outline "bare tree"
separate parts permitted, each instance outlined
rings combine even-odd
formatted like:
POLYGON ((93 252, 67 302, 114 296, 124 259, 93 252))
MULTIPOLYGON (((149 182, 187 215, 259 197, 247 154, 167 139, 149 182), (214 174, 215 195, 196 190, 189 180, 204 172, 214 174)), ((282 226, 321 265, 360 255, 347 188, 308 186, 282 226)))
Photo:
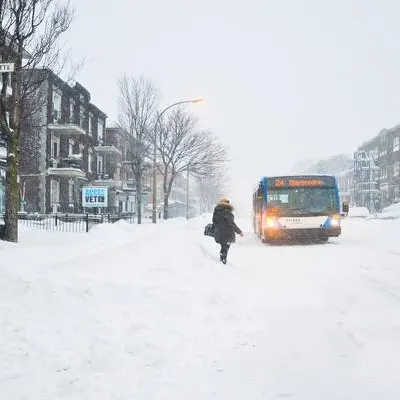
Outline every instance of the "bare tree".
POLYGON ((176 108, 170 115, 166 121, 161 123, 161 129, 157 130, 157 145, 161 160, 160 164, 158 167, 163 179, 164 203, 164 219, 168 219, 168 203, 174 181, 176 177, 186 171, 198 178, 207 177, 211 169, 220 165, 226 161, 226 150, 217 141, 214 135, 209 131, 200 131, 196 130, 196 119, 183 108, 176 108))
POLYGON ((223 196, 227 189, 228 181, 228 177, 226 172, 223 167, 217 166, 219 167, 210 167, 207 175, 200 178, 199 181, 200 208, 202 213, 207 213, 211 211, 215 205, 218 200, 223 196))
POLYGON ((18 179, 19 167, 19 143, 22 121, 24 114, 24 103, 29 96, 37 90, 41 83, 37 78, 36 70, 40 68, 44 70, 54 68, 60 60, 60 48, 58 44, 60 37, 70 26, 73 17, 73 13, 68 0, 62 6, 55 0, 0 0, 0 61, 14 64, 14 71, 11 75, 11 82, 12 94, 8 97, 7 90, 10 74, 2 74, 2 89, 0 95, 0 128, 6 140, 7 148, 6 210, 4 239, 9 241, 18 242, 18 225, 19 189, 18 179))
POLYGON ((125 75, 119 81, 119 126, 127 132, 127 136, 126 141, 128 145, 127 158, 126 162, 131 166, 132 171, 135 181, 137 200, 137 209, 138 223, 141 224, 142 196, 142 185, 143 175, 147 166, 148 157, 151 144, 151 137, 150 132, 152 132, 155 117, 158 98, 158 91, 149 79, 142 76, 136 78, 125 75))

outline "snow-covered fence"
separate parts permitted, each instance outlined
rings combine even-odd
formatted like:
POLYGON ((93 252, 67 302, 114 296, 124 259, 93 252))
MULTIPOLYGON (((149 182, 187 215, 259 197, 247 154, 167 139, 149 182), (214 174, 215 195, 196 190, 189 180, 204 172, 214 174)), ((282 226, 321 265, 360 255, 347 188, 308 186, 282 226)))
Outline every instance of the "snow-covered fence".
POLYGON ((96 225, 106 223, 112 223, 123 220, 129 223, 134 223, 134 215, 130 213, 122 214, 101 214, 97 215, 93 214, 70 214, 66 213, 64 214, 60 213, 54 214, 40 214, 36 213, 32 214, 21 213, 19 216, 19 224, 34 229, 48 230, 66 232, 89 232, 90 228, 96 225))

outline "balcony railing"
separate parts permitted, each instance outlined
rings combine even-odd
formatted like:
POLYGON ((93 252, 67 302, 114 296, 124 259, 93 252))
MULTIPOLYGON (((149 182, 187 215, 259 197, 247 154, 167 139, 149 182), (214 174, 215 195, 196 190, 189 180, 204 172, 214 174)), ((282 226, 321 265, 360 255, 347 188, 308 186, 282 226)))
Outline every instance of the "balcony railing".
POLYGON ((95 150, 98 154, 106 154, 117 155, 121 156, 122 154, 120 150, 118 149, 113 145, 104 145, 100 144, 94 148, 95 150))
POLYGON ((86 177, 86 173, 84 172, 82 164, 83 164, 82 160, 74 157, 68 157, 66 158, 54 159, 50 160, 50 165, 47 171, 48 175, 63 177, 71 177, 69 178, 78 177, 86 177))
POLYGON ((62 119, 60 112, 55 111, 53 117, 53 122, 49 123, 48 126, 49 129, 52 133, 62 135, 86 135, 86 131, 78 124, 75 123, 73 118, 62 119))

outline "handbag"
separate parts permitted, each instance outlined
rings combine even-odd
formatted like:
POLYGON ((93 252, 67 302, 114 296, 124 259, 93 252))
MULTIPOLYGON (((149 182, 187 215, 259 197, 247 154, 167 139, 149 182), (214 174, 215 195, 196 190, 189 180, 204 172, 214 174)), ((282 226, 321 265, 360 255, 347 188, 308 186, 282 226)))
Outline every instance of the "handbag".
POLYGON ((209 236, 214 237, 215 232, 214 229, 214 225, 211 223, 210 223, 206 225, 204 229, 204 234, 205 236, 209 236))

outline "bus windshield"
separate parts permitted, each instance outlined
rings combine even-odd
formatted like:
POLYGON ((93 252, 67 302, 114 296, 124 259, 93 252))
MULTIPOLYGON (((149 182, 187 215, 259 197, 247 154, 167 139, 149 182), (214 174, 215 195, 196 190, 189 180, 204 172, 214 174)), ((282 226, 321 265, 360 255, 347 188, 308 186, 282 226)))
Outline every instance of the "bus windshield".
POLYGON ((337 202, 336 190, 333 188, 309 188, 283 188, 268 190, 267 203, 267 213, 282 216, 308 216, 327 215, 337 212, 338 205, 337 202))

